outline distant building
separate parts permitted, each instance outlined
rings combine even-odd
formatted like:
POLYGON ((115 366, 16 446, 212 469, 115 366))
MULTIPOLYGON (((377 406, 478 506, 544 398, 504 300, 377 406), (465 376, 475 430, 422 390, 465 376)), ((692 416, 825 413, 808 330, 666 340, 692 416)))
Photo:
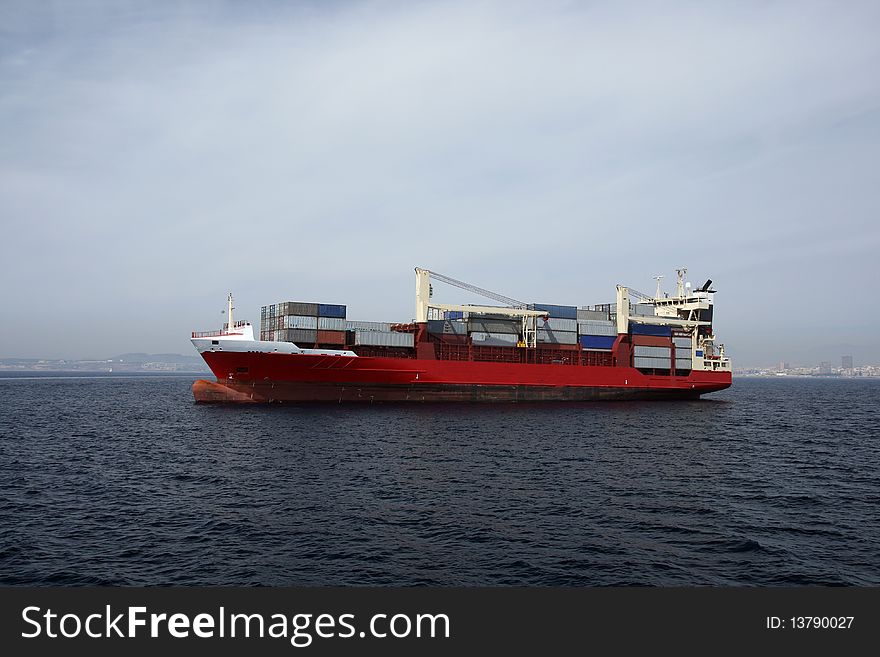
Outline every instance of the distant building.
POLYGON ((819 374, 826 375, 831 374, 832 370, 832 363, 829 361, 824 361, 820 363, 819 370, 819 374))
POLYGON ((841 367, 844 369, 853 369, 853 357, 844 355, 841 359, 841 367))
POLYGON ((780 371, 784 371, 788 369, 789 369, 789 364, 787 363, 788 362, 780 361, 778 365, 778 370, 780 371))

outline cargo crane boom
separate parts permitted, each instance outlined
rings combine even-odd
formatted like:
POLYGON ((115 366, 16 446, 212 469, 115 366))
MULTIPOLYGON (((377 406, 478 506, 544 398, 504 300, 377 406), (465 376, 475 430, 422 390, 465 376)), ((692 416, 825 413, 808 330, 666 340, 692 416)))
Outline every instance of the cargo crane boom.
POLYGON ((430 309, 457 311, 476 313, 490 313, 515 317, 521 317, 523 321, 522 335, 524 345, 531 347, 536 346, 537 326, 537 317, 548 317, 547 311, 528 310, 526 303, 453 278, 436 272, 421 268, 416 268, 416 322, 427 322, 430 309), (430 282, 431 277, 451 285, 480 295, 505 304, 510 307, 477 306, 442 304, 431 302, 432 291, 430 282))
POLYGON ((527 304, 518 300, 500 294, 453 278, 430 270, 422 270, 427 272, 430 276, 437 280, 499 302, 514 307, 525 308, 527 304))

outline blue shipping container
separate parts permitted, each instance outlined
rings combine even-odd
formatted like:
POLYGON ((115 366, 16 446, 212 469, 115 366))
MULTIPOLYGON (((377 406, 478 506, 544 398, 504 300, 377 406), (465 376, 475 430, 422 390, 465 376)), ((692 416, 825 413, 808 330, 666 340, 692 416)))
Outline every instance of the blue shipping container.
POLYGON ((346 305, 328 304, 318 304, 318 313, 319 317, 346 318, 346 305))
POLYGON ((577 320, 577 306, 569 306, 549 304, 540 304, 536 303, 529 305, 529 309, 541 311, 545 311, 552 317, 577 320))
POLYGON ((444 314, 445 318, 450 320, 463 319, 463 315, 464 315, 463 311, 446 311, 444 314))
POLYGON ((585 349, 595 349, 608 350, 612 349, 616 336, 600 336, 586 335, 580 337, 579 340, 580 346, 585 349))
POLYGON ((672 335, 672 330, 670 326, 663 326, 647 324, 641 324, 630 322, 630 333, 634 335, 654 336, 665 337, 672 335))

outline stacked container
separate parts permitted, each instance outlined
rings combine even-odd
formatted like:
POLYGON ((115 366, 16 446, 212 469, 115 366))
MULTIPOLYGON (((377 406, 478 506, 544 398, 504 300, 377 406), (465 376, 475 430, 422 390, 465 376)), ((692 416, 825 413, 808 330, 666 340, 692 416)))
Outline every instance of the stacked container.
POLYGON ((538 318, 536 339, 539 344, 576 345, 578 341, 577 324, 577 315, 578 309, 574 306, 568 306, 553 304, 536 303, 528 305, 530 310, 544 311, 548 313, 549 317, 545 322, 538 318))
POLYGON ((617 336, 616 323, 609 320, 608 310, 599 310, 579 309, 577 327, 579 337, 578 342, 582 349, 593 351, 611 351, 617 336))
POLYGON ((262 340, 294 342, 298 344, 315 345, 340 346, 345 344, 346 316, 346 306, 337 304, 325 304, 288 301, 262 307, 260 335, 262 340))
POLYGON ((673 341, 675 352, 675 370, 692 370, 692 337, 674 336, 673 341))
POLYGON ((671 347, 651 346, 634 345, 633 350, 633 366, 637 368, 667 370, 671 369, 671 347))

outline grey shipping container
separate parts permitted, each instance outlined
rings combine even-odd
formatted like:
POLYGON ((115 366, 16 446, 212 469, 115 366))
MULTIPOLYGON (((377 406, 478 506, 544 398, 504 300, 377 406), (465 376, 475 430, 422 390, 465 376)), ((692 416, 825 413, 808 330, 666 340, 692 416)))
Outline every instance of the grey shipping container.
POLYGON ((476 332, 471 332, 470 335, 474 346, 515 346, 519 340, 518 336, 514 334, 506 333, 476 332))
POLYGON ((640 316, 655 316, 654 304, 644 304, 638 303, 630 305, 630 314, 640 316))
POLYGON ((356 320, 346 320, 346 329, 349 330, 372 331, 391 332, 391 324, 383 322, 362 321, 356 320))
POLYGON ((592 310, 579 308, 577 311, 577 321, 591 320, 598 321, 608 320, 608 311, 592 310))
POLYGON ((468 330, 467 322, 463 320, 446 320, 444 328, 444 332, 452 333, 458 335, 466 335, 468 330))
POLYGON ((428 329, 429 333, 438 334, 447 334, 466 335, 468 328, 468 323, 460 320, 428 320, 428 329))
POLYGON ((318 303, 294 302, 287 302, 287 314, 306 316, 318 316, 318 303))
POLYGON ((689 349, 692 347, 692 338, 673 337, 673 344, 677 347, 683 347, 689 349))
POLYGON ((318 321, 317 317, 311 316, 289 315, 285 317, 285 324, 284 328, 291 329, 318 329, 318 321))
POLYGON ((317 328, 320 330, 329 330, 342 331, 346 330, 346 320, 344 319, 333 317, 319 317, 317 323, 317 328))
POLYGON ((516 320, 468 319, 468 331, 472 333, 476 332, 481 333, 496 333, 519 334, 522 329, 522 324, 521 320, 516 320))
POLYGON ((584 335, 597 335, 616 336, 617 332, 616 323, 608 321, 580 321, 577 325, 579 334, 584 335))
POLYGON ((637 368, 660 369, 671 369, 671 360, 667 358, 657 358, 638 356, 633 357, 633 365, 637 368))
POLYGON ((296 328, 275 332, 282 335, 277 339, 297 343, 313 343, 317 341, 317 331, 313 329, 305 329, 296 328))
POLYGON ((368 331, 355 330, 355 345, 370 346, 414 347, 414 337, 412 333, 389 332, 366 330, 368 331))
POLYGON ((563 318, 551 317, 546 320, 548 321, 542 321, 539 317, 537 325, 539 329, 555 331, 577 332, 577 320, 563 318))
POLYGON ((665 358, 667 359, 671 357, 671 348, 658 346, 645 346, 635 345, 632 353, 636 356, 644 356, 661 358, 665 358))
POLYGON ((546 343, 569 344, 577 344, 578 338, 578 332, 554 331, 543 329, 538 329, 536 338, 538 342, 546 343))

